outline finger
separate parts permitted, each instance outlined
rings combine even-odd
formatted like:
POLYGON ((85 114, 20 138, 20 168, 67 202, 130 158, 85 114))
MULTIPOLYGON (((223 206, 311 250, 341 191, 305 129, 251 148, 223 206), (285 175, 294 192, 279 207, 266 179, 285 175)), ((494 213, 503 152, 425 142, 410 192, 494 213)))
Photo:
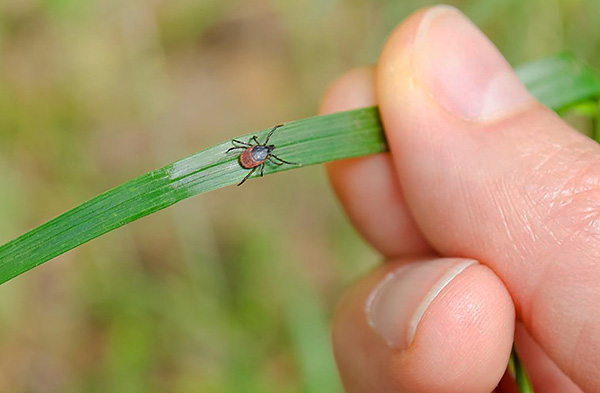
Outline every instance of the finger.
POLYGON ((394 161, 408 206, 429 242, 442 254, 475 258, 487 264, 501 277, 511 294, 520 317, 534 338, 557 365, 584 390, 597 391, 600 387, 600 293, 598 286, 600 279, 600 179, 600 149, 597 144, 569 127, 552 112, 535 101, 520 83, 506 62, 482 33, 454 8, 436 7, 414 15, 394 32, 384 48, 377 70, 378 100, 394 161))
MULTIPOLYGON (((329 178, 336 193, 350 219, 361 235, 388 258, 409 254, 423 254, 430 250, 407 209, 389 152, 375 155, 333 162, 326 165, 329 178)), ((369 67, 352 70, 337 80, 326 93, 321 106, 321 113, 330 113, 374 105, 374 69, 369 67)))
POLYGON ((494 393, 521 393, 513 377, 510 375, 509 370, 506 370, 500 382, 494 391, 494 393))
POLYGON ((376 392, 426 392, 430 393, 445 392, 491 392, 502 376, 507 364, 513 338, 514 310, 510 298, 503 285, 490 269, 471 260, 451 258, 430 260, 398 261, 385 264, 352 288, 343 299, 336 314, 333 331, 334 352, 345 388, 349 393, 376 392))
POLYGON ((533 384, 534 391, 548 393, 580 393, 583 391, 561 371, 532 338, 521 323, 517 323, 515 331, 515 343, 519 356, 522 361, 533 384))
MULTIPOLYGON (((534 340, 521 323, 517 323, 515 329, 515 344, 520 359, 523 364, 526 371, 533 386, 533 390, 537 392, 552 393, 582 393, 582 390, 562 372, 558 366, 548 357, 534 340)), ((498 392, 507 393, 520 393, 513 377, 507 370, 497 389, 498 392)))

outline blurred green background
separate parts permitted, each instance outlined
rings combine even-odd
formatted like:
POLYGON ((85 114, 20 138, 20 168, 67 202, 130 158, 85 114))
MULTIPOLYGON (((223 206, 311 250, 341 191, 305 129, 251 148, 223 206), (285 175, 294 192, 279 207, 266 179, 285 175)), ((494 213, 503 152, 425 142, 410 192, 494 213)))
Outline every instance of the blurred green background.
MULTIPOLYGON (((0 287, 0 392, 341 392, 329 344, 329 324, 336 301, 346 285, 378 263, 378 256, 350 227, 328 186, 322 167, 312 167, 249 182, 242 188, 231 187, 197 197, 129 225, 62 256, 0 287)), ((434 2, 379 0, 1 0, 0 9, 0 244, 123 181, 217 143, 259 128, 316 114, 321 94, 335 77, 352 67, 374 62, 386 36, 408 13, 434 2)), ((514 65, 566 49, 600 69, 600 3, 596 0, 475 0, 454 2, 490 36, 514 65)))

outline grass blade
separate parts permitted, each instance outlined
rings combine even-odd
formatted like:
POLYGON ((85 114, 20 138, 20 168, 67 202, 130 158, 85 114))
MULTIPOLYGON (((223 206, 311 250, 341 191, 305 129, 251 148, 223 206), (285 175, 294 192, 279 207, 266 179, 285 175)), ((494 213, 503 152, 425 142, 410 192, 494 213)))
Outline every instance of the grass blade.
POLYGON ((516 71, 517 75, 530 91, 534 95, 545 105, 558 112, 562 112, 583 101, 597 99, 600 94, 600 79, 597 72, 577 59, 574 55, 568 52, 564 52, 557 55, 539 60, 520 67, 516 71))
MULTIPOLYGON (((228 141, 200 152, 114 188, 53 219, 0 247, 0 284, 26 271, 105 233, 192 196, 229 185, 236 184, 247 174, 247 170, 240 167, 237 158, 239 153, 224 153, 232 144, 228 141)), ((291 122, 277 130, 270 141, 277 147, 276 154, 286 160, 299 163, 304 166, 387 151, 387 146, 377 108, 372 107, 291 122)), ((567 53, 534 62, 516 70, 524 83, 541 102, 555 110, 563 110, 583 100, 597 99, 600 95, 600 79, 595 72, 567 53)), ((298 166, 267 166, 265 174, 292 169, 298 166)), ((245 141, 254 134, 262 141, 270 129, 266 129, 240 138, 245 141)))
POLYGON ((514 344, 510 355, 508 369, 510 373, 514 378, 518 388, 521 393, 534 393, 533 387, 525 370, 517 354, 514 344))
MULTIPOLYGON (((247 170, 242 168, 237 161, 239 152, 224 153, 232 146, 230 141, 215 146, 132 180, 102 194, 55 218, 0 247, 0 284, 44 262, 94 238, 194 195, 237 183, 247 174, 247 170)), ((317 117, 291 122, 276 131, 271 140, 277 147, 276 153, 279 157, 306 166, 333 160, 376 153, 388 149, 376 108, 366 108, 356 111, 317 117)), ((266 166, 265 174, 292 169, 295 165, 266 166)), ((266 129, 240 138, 245 141, 255 134, 262 142, 270 129, 266 129)))

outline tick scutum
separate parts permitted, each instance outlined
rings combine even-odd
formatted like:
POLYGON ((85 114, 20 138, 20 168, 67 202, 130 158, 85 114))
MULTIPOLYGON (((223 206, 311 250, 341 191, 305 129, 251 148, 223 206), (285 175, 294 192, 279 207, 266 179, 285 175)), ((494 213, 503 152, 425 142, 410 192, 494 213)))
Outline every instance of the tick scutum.
POLYGON ((252 148, 251 153, 252 158, 256 161, 261 162, 265 161, 272 148, 271 146, 257 145, 252 148))

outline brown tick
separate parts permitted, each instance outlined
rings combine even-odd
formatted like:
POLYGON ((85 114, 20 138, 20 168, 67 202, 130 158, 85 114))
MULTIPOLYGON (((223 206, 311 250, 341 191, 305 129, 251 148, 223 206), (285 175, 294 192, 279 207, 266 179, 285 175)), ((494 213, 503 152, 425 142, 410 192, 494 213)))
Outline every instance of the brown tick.
POLYGON ((234 147, 228 149, 226 153, 236 150, 241 149, 243 150, 239 157, 239 161, 242 167, 251 170, 238 185, 238 186, 242 185, 258 168, 260 171, 260 176, 263 177, 264 168, 267 160, 275 165, 279 166, 285 164, 294 165, 298 165, 298 164, 281 159, 271 152, 275 149, 275 145, 268 145, 268 142, 274 131, 283 125, 283 123, 272 128, 267 137, 264 143, 261 144, 256 136, 251 137, 248 143, 243 142, 235 139, 231 140, 234 147))

